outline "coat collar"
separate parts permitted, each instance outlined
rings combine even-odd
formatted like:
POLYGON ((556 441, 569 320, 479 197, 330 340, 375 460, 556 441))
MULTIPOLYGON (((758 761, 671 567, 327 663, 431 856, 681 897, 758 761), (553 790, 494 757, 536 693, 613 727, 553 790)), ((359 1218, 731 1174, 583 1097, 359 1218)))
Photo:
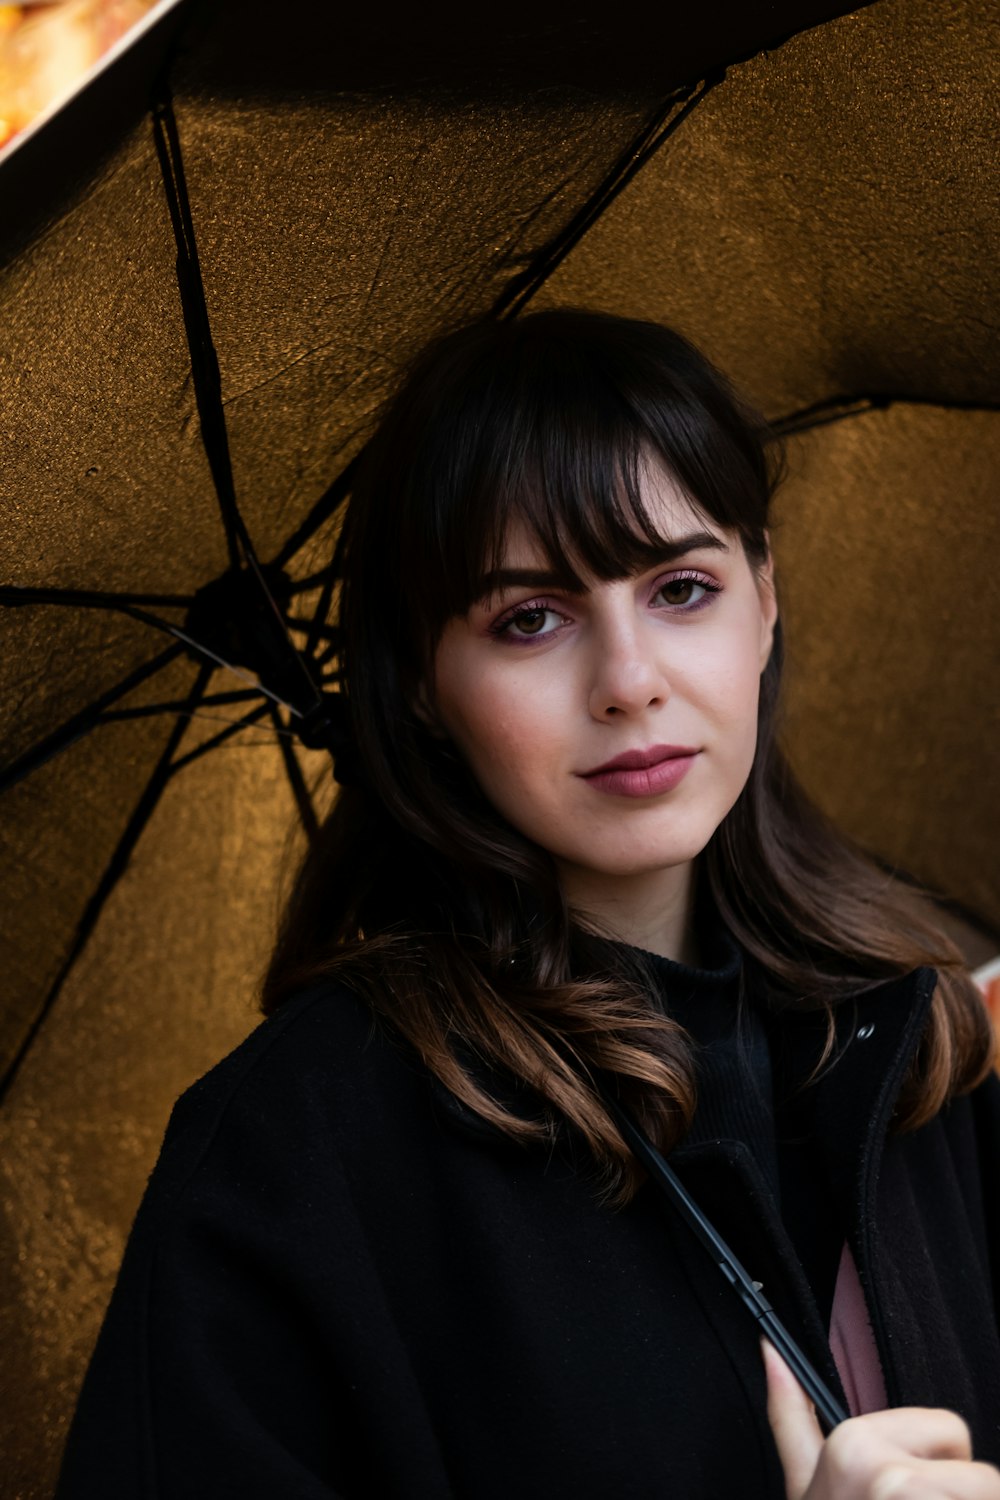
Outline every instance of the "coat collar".
POLYGON ((862 1167, 861 1157, 881 1153, 902 1086, 927 1025, 938 972, 925 966, 843 999, 834 1010, 834 1040, 830 1055, 811 1085, 808 1080, 820 1061, 827 1034, 826 1012, 785 1009, 765 1018, 773 1055, 781 1054, 781 1070, 790 1088, 809 1088, 812 1095, 812 1129, 835 1188, 848 1192, 862 1167))
POLYGON ((869 1222, 877 1177, 876 1166, 881 1157, 902 1087, 927 1026, 938 975, 936 969, 925 966, 843 1003, 836 1011, 836 1042, 832 1060, 816 1083, 815 1129, 818 1146, 823 1153, 833 1190, 853 1199, 855 1216, 869 1222))
MULTIPOLYGON (((815 1126, 819 1148, 823 1153, 832 1179, 843 1192, 856 1192, 866 1163, 880 1155, 901 1087, 927 1023, 937 975, 933 968, 923 967, 842 1000, 835 1009, 835 1044, 830 1058, 815 1081, 815 1126)), ((770 1043, 791 1049, 793 1074, 804 1083, 820 1058, 826 1033, 826 1012, 786 1010, 765 1016, 770 1043)), ((461 1102, 434 1077, 430 1085, 441 1123, 485 1144, 521 1150, 525 1148, 461 1102)), ((522 1083, 476 1064, 472 1067, 478 1082, 506 1108, 525 1119, 539 1119, 538 1100, 522 1083)), ((722 951, 718 959, 727 972, 732 956, 722 951)), ((678 1155, 691 1147, 690 1140, 677 1148, 678 1155)))

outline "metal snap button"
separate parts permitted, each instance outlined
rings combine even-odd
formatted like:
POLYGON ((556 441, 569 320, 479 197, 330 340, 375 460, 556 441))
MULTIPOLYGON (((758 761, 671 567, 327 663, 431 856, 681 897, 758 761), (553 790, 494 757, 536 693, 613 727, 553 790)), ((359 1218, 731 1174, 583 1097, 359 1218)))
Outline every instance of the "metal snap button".
POLYGON ((865 1023, 859 1027, 856 1033, 857 1040, 865 1040, 869 1038, 873 1035, 875 1028, 874 1023, 865 1023))

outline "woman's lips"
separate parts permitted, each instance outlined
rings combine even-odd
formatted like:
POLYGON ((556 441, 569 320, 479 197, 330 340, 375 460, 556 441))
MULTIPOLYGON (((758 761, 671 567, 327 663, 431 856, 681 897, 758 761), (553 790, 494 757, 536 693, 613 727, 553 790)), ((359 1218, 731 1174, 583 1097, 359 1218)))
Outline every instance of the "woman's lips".
POLYGON ((685 775, 699 752, 695 750, 687 751, 657 747, 653 752, 627 753, 604 767, 585 774, 581 778, 596 789, 608 794, 629 797, 647 797, 657 795, 675 787, 685 775), (644 760, 646 764, 634 764, 644 760), (660 758, 652 759, 658 753, 660 758))

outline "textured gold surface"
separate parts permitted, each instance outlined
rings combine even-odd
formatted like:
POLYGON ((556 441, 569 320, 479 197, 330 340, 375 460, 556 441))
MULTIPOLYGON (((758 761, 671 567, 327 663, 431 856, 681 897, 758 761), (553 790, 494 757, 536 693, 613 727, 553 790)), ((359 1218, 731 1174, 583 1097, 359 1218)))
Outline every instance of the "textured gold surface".
MULTIPOLYGON (((224 106, 204 91, 179 92, 177 109, 242 509, 261 556, 270 556, 356 449, 399 361, 441 323, 483 313, 509 278, 574 214, 645 119, 657 96, 601 99, 569 86, 492 102, 362 96, 224 106)), ((3 1217, 0 1314, 0 1491, 29 1500, 49 1493, 71 1408, 134 1212, 174 1097, 254 1024, 253 991, 272 936, 276 866, 293 813, 279 758, 272 749, 230 746, 187 768, 170 787, 32 1052, 0 1120, 3 1217)), ((175 251, 147 122, 122 144, 101 181, 3 274, 0 297, 5 455, 0 543, 6 580, 71 587, 185 592, 220 573, 227 559, 198 427, 173 266, 175 251)), ((0 1054, 10 1055, 62 961, 70 934, 162 748, 167 726, 152 719, 101 729, 19 785, 1 834, 6 883, 0 934, 16 957, 4 987, 0 1054), (52 913, 52 927, 23 944, 36 907, 52 913)), ((6 755, 15 755, 165 644, 128 620, 30 609, 6 615, 1 731, 6 755)), ((133 701, 182 696, 195 675, 183 661, 133 701)), ((325 560, 329 535, 296 562, 299 575, 325 560)), ((219 725, 196 723, 193 740, 219 725)))
MULTIPOLYGON (((214 338, 218 353, 240 507, 260 556, 270 558, 359 446, 398 363, 434 329, 484 312, 513 273, 574 214, 648 115, 654 96, 601 100, 567 87, 485 104, 432 92, 430 98, 362 95, 224 105, 199 88, 178 94, 177 114, 214 338)), ((5 358, 0 361, 0 399, 6 434, 0 543, 5 582, 167 593, 191 591, 224 571, 227 555, 197 417, 174 268, 175 247, 148 120, 125 141, 96 185, 2 274, 0 292, 5 358)), ((78 807, 66 814, 36 777, 19 789, 0 846, 8 869, 37 864, 32 816, 55 828, 50 852, 62 924, 45 954, 24 945, 22 920, 41 870, 21 872, 13 901, 0 907, 0 943, 17 948, 22 973, 0 999, 0 1066, 14 1054, 63 956, 67 939, 166 735, 150 721, 100 733, 97 744, 73 750, 74 759, 127 762, 119 799, 82 798, 95 811, 82 862, 76 859, 78 807)), ((5 651, 0 676, 0 733, 6 758, 15 756, 165 645, 163 638, 120 617, 32 609, 4 614, 5 651)), ((50 786, 65 774, 65 761, 47 770, 50 786)))
MULTIPOLYGON (((669 321, 694 338, 772 418, 840 394, 866 392, 931 402, 1000 400, 1000 217, 997 194, 1000 127, 1000 7, 992 0, 943 6, 928 0, 880 0, 879 4, 793 38, 783 48, 738 66, 643 170, 542 289, 536 307, 588 302, 611 311, 669 321)), ((959 900, 995 931, 1000 930, 1000 789, 996 753, 1000 723, 1000 417, 910 405, 820 428, 794 442, 794 477, 776 509, 784 524, 777 538, 793 654, 787 735, 796 764, 822 803, 871 847, 959 900)))
POLYGON ((1000 8, 995 0, 880 0, 877 4, 794 37, 780 49, 737 66, 635 179, 542 290, 535 306, 588 301, 612 311, 673 322, 702 346, 771 416, 856 388, 946 399, 997 400, 1000 381, 997 308, 1000 303, 1000 213, 998 207, 1000 116, 1000 8))
POLYGON ((79 1380, 93 1344, 135 1210, 175 1096, 255 1025, 255 985, 273 935, 280 874, 291 869, 297 844, 292 807, 279 757, 270 744, 220 750, 183 770, 169 789, 96 933, 64 990, 0 1116, 0 1200, 3 1204, 0 1423, 3 1496, 45 1496, 50 1490, 79 1380))
MULTIPOLYGON (((81 895, 95 889, 109 857, 108 839, 120 834, 155 768, 166 735, 162 721, 148 719, 107 725, 80 740, 71 751, 72 795, 66 795, 67 760, 57 755, 7 793, 0 828, 0 858, 3 870, 3 902, 0 924, 7 961, 4 973, 0 1062, 6 1066, 34 1016, 38 993, 47 994, 61 967, 81 909, 81 895), (35 941, 18 943, 16 936, 31 933, 35 941)), ((39 618, 41 610, 15 611, 12 624, 21 630, 5 630, 5 639, 34 663, 37 673, 25 693, 73 669, 58 647, 61 634, 39 618)), ((136 703, 185 695, 196 674, 193 663, 178 661, 133 696, 136 703)), ((101 644, 89 640, 96 660, 85 668, 98 691, 103 684, 101 644)), ((10 743, 17 745, 24 728, 23 722, 11 727, 10 743)), ((24 720, 31 724, 31 706, 21 697, 24 720)), ((51 708, 54 723, 60 702, 57 694, 51 708)))
MULTIPOLYGON (((997 6, 994 0, 884 0, 736 67, 590 232, 533 305, 575 302, 674 321, 703 345, 772 416, 853 389, 972 401, 997 398, 997 6)), ((398 361, 443 321, 483 311, 509 276, 583 201, 644 116, 649 98, 628 101, 560 88, 525 102, 375 97, 252 107, 182 90, 178 110, 242 504, 265 557, 354 451, 398 361)), ((0 1301, 0 1490, 30 1500, 48 1495, 71 1405, 111 1286, 128 1226, 175 1095, 254 1024, 253 988, 268 949, 293 811, 277 753, 263 743, 231 746, 186 769, 170 787, 15 1088, 0 1124, 3 1295, 0 1301)), ((777 505, 775 539, 790 646, 787 743, 809 788, 855 835, 1000 927, 996 750, 998 740, 997 417, 907 405, 821 429, 791 444, 792 475, 777 505)), ((225 560, 194 411, 162 192, 145 125, 123 144, 102 182, 3 278, 0 383, 5 446, 2 556, 16 580, 84 585, 98 568, 103 586, 175 590, 218 573, 225 560)), ((58 760, 27 781, 3 830, 5 922, 46 896, 60 920, 31 980, 55 973, 72 922, 162 744, 163 729, 145 721, 95 734, 78 752, 80 797, 63 805, 58 760)), ((4 661, 18 663, 0 699, 4 743, 28 745, 54 694, 67 712, 160 646, 126 621, 51 624, 29 610, 5 625, 4 661)), ((168 690, 182 693, 193 668, 178 663, 168 690)))
POLYGON ((1000 927, 1000 600, 1000 484, 1000 417, 906 406, 829 425, 791 444, 789 481, 776 504, 775 548, 789 647, 786 741, 803 779, 820 804, 860 841, 961 903, 995 931, 1000 927))
MULTIPOLYGON (((545 104, 434 105, 402 99, 224 107, 200 96, 178 100, 177 114, 214 338, 219 355, 237 492, 258 551, 267 558, 342 467, 401 360, 442 323, 484 311, 513 272, 572 215, 646 117, 654 97, 603 103, 562 90, 545 104)), ((174 246, 148 122, 123 147, 100 186, 5 273, 0 294, 5 344, 19 355, 0 364, 0 401, 8 415, 11 441, 5 448, 3 546, 23 583, 36 571, 49 583, 76 585, 97 565, 106 587, 168 591, 210 578, 226 564, 213 494, 200 439, 174 271, 174 246)))

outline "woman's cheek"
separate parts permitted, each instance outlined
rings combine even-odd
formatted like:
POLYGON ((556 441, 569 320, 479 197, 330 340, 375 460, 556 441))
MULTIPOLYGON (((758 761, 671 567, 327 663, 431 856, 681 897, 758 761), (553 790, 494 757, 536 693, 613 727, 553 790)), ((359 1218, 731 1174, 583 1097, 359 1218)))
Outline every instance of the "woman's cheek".
POLYGON ((755 724, 759 700, 760 680, 757 654, 751 650, 748 643, 735 661, 731 656, 717 664, 711 691, 719 713, 730 726, 738 726, 750 720, 755 724))

